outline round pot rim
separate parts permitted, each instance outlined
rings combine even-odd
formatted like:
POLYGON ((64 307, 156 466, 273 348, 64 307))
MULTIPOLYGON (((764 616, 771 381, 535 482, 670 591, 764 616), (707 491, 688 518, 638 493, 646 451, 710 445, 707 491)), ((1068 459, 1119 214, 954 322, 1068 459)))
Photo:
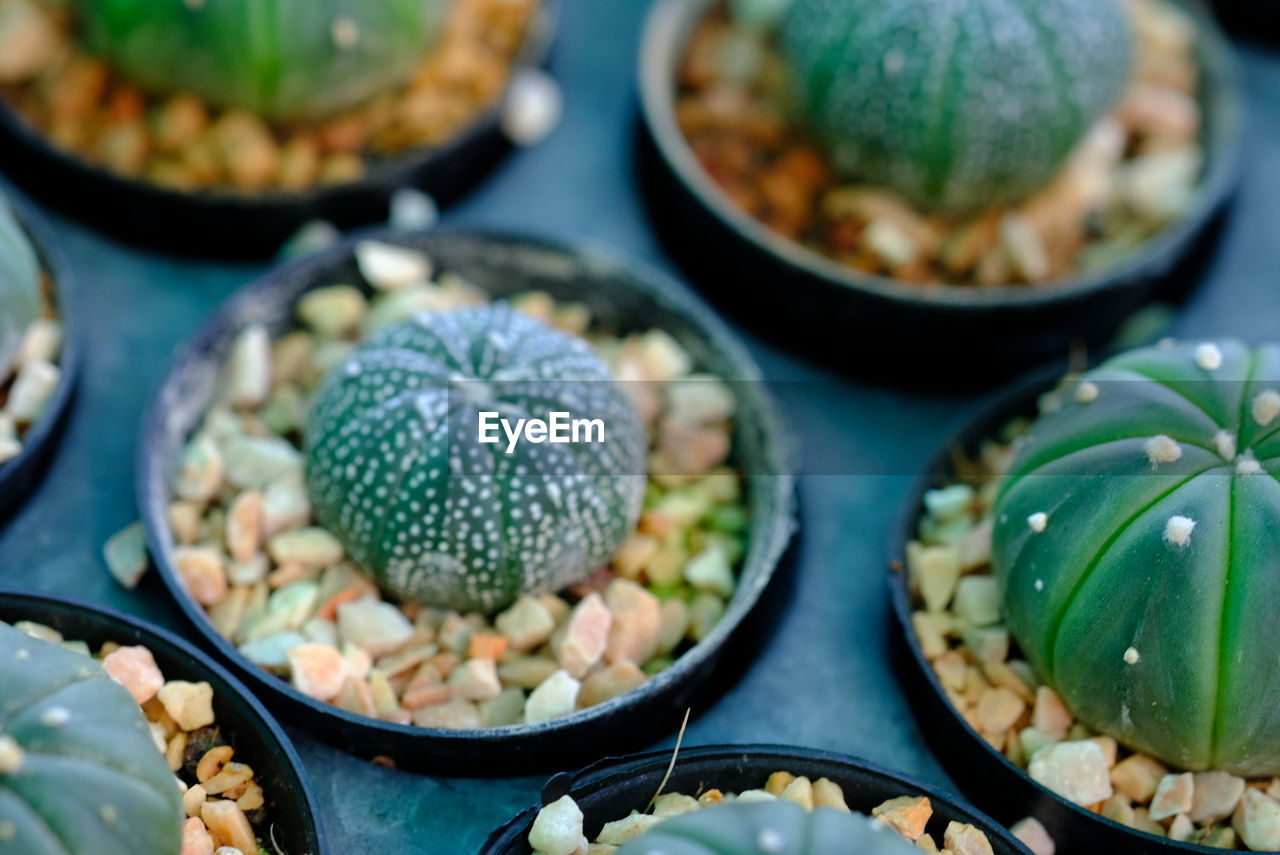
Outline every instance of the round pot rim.
POLYGON ((671 78, 672 54, 684 46, 676 43, 691 18, 702 15, 715 0, 656 0, 644 23, 638 66, 639 103, 642 120, 663 164, 695 199, 739 240, 764 251, 792 270, 810 277, 834 291, 862 292, 890 303, 929 306, 964 312, 1030 308, 1074 301, 1168 271, 1179 249, 1193 241, 1223 208, 1237 187, 1242 169, 1245 112, 1238 61, 1224 33, 1200 0, 1171 0, 1195 19, 1211 118, 1205 141, 1213 143, 1211 156, 1203 170, 1191 208, 1176 220, 1167 224, 1119 261, 1098 271, 1069 275, 1038 286, 1004 285, 981 287, 905 283, 887 276, 860 272, 776 233, 737 206, 703 169, 675 122, 673 83, 671 78))
POLYGON ((269 190, 241 193, 220 187, 200 192, 187 192, 155 184, 144 179, 124 176, 53 145, 45 134, 30 125, 9 103, 7 98, 0 97, 0 134, 17 140, 26 147, 40 151, 67 172, 67 181, 88 178, 134 199, 174 201, 200 209, 273 209, 283 212, 336 199, 357 188, 391 190, 415 186, 406 182, 406 176, 432 161, 468 147, 498 122, 509 95, 512 81, 520 71, 541 67, 549 55, 559 23, 562 0, 540 0, 522 44, 513 57, 507 80, 495 100, 476 112, 468 123, 439 145, 420 145, 374 160, 359 178, 330 185, 316 183, 300 191, 269 190))
MULTIPOLYGON (((1002 825, 957 794, 860 757, 824 749, 768 743, 712 744, 681 748, 676 759, 677 770, 682 760, 775 760, 780 763, 791 761, 818 762, 833 769, 874 776, 895 789, 886 799, 917 791, 954 813, 966 816, 982 831, 1016 852, 1029 853, 1028 849, 1002 825)), ((575 772, 561 772, 551 777, 545 786, 543 804, 547 793, 569 791, 587 795, 603 790, 638 772, 666 768, 672 759, 672 751, 666 750, 603 758, 575 772)), ((488 855, 524 836, 540 808, 540 804, 526 808, 491 834, 479 854, 488 855)))
MULTIPOLYGON (((6 184, 0 187, 0 192, 9 203, 20 225, 27 234, 44 271, 51 281, 57 318, 62 328, 62 340, 56 365, 59 369, 59 380, 43 411, 22 439, 22 448, 16 456, 0 464, 0 485, 38 465, 50 450, 49 443, 55 441, 79 380, 82 363, 83 334, 77 302, 78 287, 67 258, 54 237, 54 230, 27 198, 6 184)), ((16 496, 6 510, 0 510, 0 519, 9 512, 17 509, 28 496, 16 496)))
POLYGON ((279 724, 262 703, 236 676, 195 645, 164 628, 111 607, 74 598, 0 586, 0 603, 29 603, 36 607, 50 605, 84 612, 111 623, 124 626, 142 638, 157 641, 192 659, 199 667, 227 685, 238 698, 245 703, 269 739, 281 753, 287 767, 284 771, 291 774, 301 785, 299 795, 310 815, 301 819, 313 829, 317 852, 310 855, 328 855, 330 850, 321 809, 305 767, 292 742, 279 724))
MULTIPOLYGON (((963 731, 966 738, 979 745, 991 763, 1014 775, 1039 799, 1051 801, 1061 809, 1068 809, 1076 822, 1099 824, 1111 834, 1128 835, 1147 845, 1161 847, 1173 852, 1219 855, 1230 850, 1173 840, 1129 827, 1072 802, 1039 782, 997 750, 970 725, 950 701, 924 654, 912 624, 913 605, 908 586, 905 560, 906 544, 913 539, 922 513, 924 493, 937 486, 938 476, 949 471, 952 451, 971 447, 1014 416, 1033 414, 1038 395, 1050 390, 1072 367, 1060 360, 1028 372, 969 408, 948 431, 945 439, 929 457, 919 476, 915 478, 891 535, 888 560, 889 567, 888 593, 894 617, 908 649, 913 670, 900 676, 904 680, 925 680, 930 703, 939 704, 963 731)), ((919 721, 921 712, 913 708, 913 714, 919 721)))
MULTIPOLYGON (((275 269, 228 297, 197 332, 176 351, 142 421, 136 464, 136 493, 151 555, 163 582, 187 618, 222 657, 253 684, 316 713, 371 732, 415 739, 423 743, 517 742, 558 733, 615 715, 643 698, 681 683, 691 670, 718 655, 729 638, 753 610, 775 572, 797 528, 794 471, 798 453, 791 434, 771 396, 763 389, 763 376, 755 360, 713 313, 658 269, 590 240, 568 239, 486 229, 444 228, 413 232, 382 228, 362 231, 323 251, 275 269), (206 612, 188 594, 172 561, 173 542, 162 508, 153 498, 152 486, 164 486, 162 465, 156 450, 164 425, 163 403, 178 368, 198 358, 235 319, 241 307, 298 276, 312 276, 351 254, 355 244, 365 239, 399 243, 419 236, 484 240, 506 245, 524 245, 589 260, 594 268, 623 272, 652 299, 685 315, 700 328, 703 339, 744 375, 733 378, 736 394, 750 393, 761 416, 759 428, 773 472, 748 477, 778 498, 776 518, 752 523, 762 526, 758 560, 763 569, 751 585, 739 587, 713 630, 667 668, 635 689, 604 702, 543 723, 472 729, 443 729, 398 724, 356 714, 304 695, 286 681, 249 662, 232 643, 218 632, 206 612)), ((168 502, 165 491, 157 499, 168 502)))

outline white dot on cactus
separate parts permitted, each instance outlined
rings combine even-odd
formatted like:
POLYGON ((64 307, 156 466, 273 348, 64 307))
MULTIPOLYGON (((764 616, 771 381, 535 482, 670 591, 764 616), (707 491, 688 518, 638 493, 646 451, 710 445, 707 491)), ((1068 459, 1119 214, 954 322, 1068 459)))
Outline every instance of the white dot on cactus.
POLYGON ((1243 476, 1249 476, 1261 474, 1263 470, 1261 464, 1253 455, 1247 452, 1236 461, 1236 474, 1243 476))
POLYGON ((552 132, 558 123, 562 112, 562 95, 558 83, 549 75, 539 69, 526 69, 517 73, 511 83, 502 110, 501 125, 506 137, 518 145, 528 146, 539 142, 552 132))
POLYGON ((895 76, 901 72, 905 64, 905 58, 901 51, 893 50, 889 50, 885 55, 883 60, 885 73, 890 76, 895 76))
POLYGON ((1040 533, 1046 530, 1048 517, 1046 513, 1042 512, 1037 512, 1027 516, 1027 525, 1033 532, 1040 533))
POLYGON ((1076 388, 1075 393, 1075 400, 1080 403, 1090 403, 1094 401, 1098 398, 1099 392, 1098 386, 1094 383, 1089 381, 1081 381, 1076 388))
POLYGON ((757 841, 758 847, 762 853, 774 853, 781 852, 786 844, 782 834, 775 829, 769 828, 760 830, 757 841))
POLYGON ((360 30, 358 24, 351 18, 347 16, 338 16, 333 20, 331 28, 331 36, 334 43, 338 48, 346 50, 356 47, 360 40, 360 30))
POLYGON ((1173 515, 1166 523, 1164 534, 1164 539, 1173 546, 1185 547, 1189 544, 1193 530, 1198 522, 1182 515, 1173 515))
POLYGON ((1034 582, 1034 589, 1038 592, 1044 591, 1044 583, 1043 579, 1037 578, 1034 582))
POLYGON ((70 713, 65 707, 57 706, 52 706, 42 712, 40 716, 40 722, 47 727, 58 727, 66 724, 70 718, 70 713))
POLYGON ((1127 664, 1132 665, 1137 664, 1141 657, 1137 649, 1133 647, 1128 647, 1123 654, 1123 659, 1127 664))
POLYGON ((1197 365, 1205 371, 1217 371, 1221 366, 1223 358, 1220 349, 1215 345, 1211 343, 1202 343, 1196 347, 1194 354, 1194 358, 1197 365))
POLYGON ((1236 457, 1237 448, 1236 437, 1232 432, 1225 430, 1220 430, 1215 435, 1213 441, 1215 447, 1219 455, 1228 460, 1232 460, 1236 457))
POLYGON ((1259 426, 1267 426, 1280 415, 1280 392, 1268 389, 1255 396, 1251 405, 1251 414, 1259 426))
POLYGON ((1158 435, 1148 439, 1144 445, 1144 450, 1149 461, 1154 465, 1174 462, 1180 459, 1182 455, 1182 450, 1178 443, 1167 435, 1158 435))

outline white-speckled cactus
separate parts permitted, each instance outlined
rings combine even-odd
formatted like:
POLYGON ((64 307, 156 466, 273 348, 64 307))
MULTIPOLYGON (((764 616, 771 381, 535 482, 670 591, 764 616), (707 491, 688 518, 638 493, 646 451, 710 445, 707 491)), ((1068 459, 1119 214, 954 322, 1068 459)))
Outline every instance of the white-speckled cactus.
POLYGON ((892 187, 922 206, 967 210, 1016 199, 1045 184, 1086 131, 1117 99, 1129 82, 1132 45, 1129 21, 1119 0, 801 0, 794 0, 786 12, 779 43, 795 78, 798 99, 809 124, 841 170, 852 178, 892 187))
POLYGON ((555 590, 584 579, 606 563, 637 518, 643 495, 647 440, 634 408, 584 341, 552 329, 501 304, 444 314, 425 314, 377 333, 328 377, 318 395, 307 430, 307 482, 316 518, 343 541, 350 555, 396 597, 463 610, 496 611, 526 592, 555 590), (519 418, 549 419, 553 411, 603 421, 604 442, 523 442, 508 453, 507 439, 489 445, 479 441, 479 412, 492 410, 513 421, 519 418))
POLYGON ((39 311, 39 291, 40 269, 37 257, 27 236, 5 200, 0 197, 0 383, 11 371, 25 332, 39 311))
POLYGON ((311 118, 347 107, 401 81, 423 55, 438 27, 447 0, 76 0, 88 44, 137 84, 158 91, 192 91, 218 105, 242 107, 271 118, 311 118))
POLYGON ((0 621, 0 853, 7 855, 66 855, 71 852, 98 855, 177 855, 181 847, 182 808, 177 782, 156 745, 141 710, 129 692, 112 680, 95 659, 34 638, 0 621))

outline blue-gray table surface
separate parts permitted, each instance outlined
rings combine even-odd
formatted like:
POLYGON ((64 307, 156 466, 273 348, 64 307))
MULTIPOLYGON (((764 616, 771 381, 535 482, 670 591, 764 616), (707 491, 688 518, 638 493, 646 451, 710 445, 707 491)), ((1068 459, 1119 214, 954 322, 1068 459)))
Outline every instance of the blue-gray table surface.
MULTIPOLYGON (((773 742, 820 747, 861 756, 947 787, 947 778, 925 747, 896 681, 884 580, 886 541, 910 482, 905 461, 925 460, 972 398, 898 391, 840 378, 743 333, 768 378, 782 386, 788 415, 809 455, 822 454, 824 473, 801 479, 802 520, 792 600, 764 653, 712 708, 695 711, 686 744, 773 742)), ((81 389, 60 447, 39 491, 0 533, 0 583, 99 601, 193 635, 155 578, 129 593, 112 581, 99 555, 105 538, 138 517, 133 494, 136 426, 174 350, 227 295, 266 268, 167 258, 119 245, 58 216, 55 230, 79 280, 88 351, 81 389)), ((679 276, 647 224, 632 167, 635 50, 646 4, 632 0, 566 0, 551 69, 564 86, 566 114, 551 138, 506 160, 490 178, 443 217, 448 225, 536 232, 597 240, 679 276)), ((493 828, 536 801, 544 776, 499 780, 427 777, 387 769, 351 758, 294 730, 294 738, 323 804, 334 853, 382 852, 472 855, 493 828)), ((1280 56, 1257 47, 1241 48, 1251 110, 1244 179, 1235 212, 1204 285, 1186 306, 1172 331, 1189 336, 1230 334, 1253 340, 1276 339, 1280 302, 1280 56)))

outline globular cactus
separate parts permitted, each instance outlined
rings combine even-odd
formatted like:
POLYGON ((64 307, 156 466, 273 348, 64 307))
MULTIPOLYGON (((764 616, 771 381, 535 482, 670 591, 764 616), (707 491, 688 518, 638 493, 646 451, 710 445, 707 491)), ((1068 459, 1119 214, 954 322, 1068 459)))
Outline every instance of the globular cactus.
POLYGON ((0 197, 0 384, 4 381, 13 368, 25 332, 39 312, 40 266, 35 252, 27 236, 5 200, 0 197))
POLYGON ((218 105, 249 109, 271 119, 301 119, 319 117, 349 106, 403 80, 430 45, 446 5, 444 0, 75 0, 87 43, 135 83, 158 92, 191 91, 218 105))
POLYGON ((1129 23, 1121 0, 957 0, 794 0, 785 13, 779 44, 793 76, 799 109, 839 170, 853 179, 894 188, 922 207, 967 211, 1014 200, 1044 186, 1087 130, 1116 101, 1129 82, 1132 46, 1129 23))
POLYGON ((996 504, 993 563, 1011 630, 1039 675, 1055 689, 1080 720, 1124 743, 1186 770, 1219 769, 1246 776, 1280 774, 1280 654, 1277 647, 1275 604, 1280 603, 1280 482, 1280 346, 1251 349, 1233 340, 1128 351, 1085 375, 1060 408, 1041 416, 1030 429, 996 504))
POLYGON ((850 814, 828 808, 818 808, 808 812, 791 801, 720 804, 665 820, 646 833, 622 846, 617 855, 841 855, 919 855, 920 851, 885 824, 860 814, 850 814))
POLYGON ((31 637, 0 621, 0 831, 0 853, 7 855, 63 855, 82 852, 97 855, 177 855, 181 847, 182 804, 176 779, 157 747, 142 711, 128 691, 113 681, 93 658, 31 637))
POLYGON ((462 610, 497 611, 524 593, 554 590, 581 581, 607 562, 638 517, 644 492, 647 441, 634 407, 584 340, 555 330, 500 304, 441 314, 424 314, 375 334, 328 377, 319 393, 307 429, 306 478, 316 518, 343 542, 349 554, 396 597, 462 610), (479 412, 499 412, 513 423, 522 417, 549 420, 553 411, 603 423, 603 441, 519 443, 511 451, 506 436, 493 445, 479 442, 479 412))

